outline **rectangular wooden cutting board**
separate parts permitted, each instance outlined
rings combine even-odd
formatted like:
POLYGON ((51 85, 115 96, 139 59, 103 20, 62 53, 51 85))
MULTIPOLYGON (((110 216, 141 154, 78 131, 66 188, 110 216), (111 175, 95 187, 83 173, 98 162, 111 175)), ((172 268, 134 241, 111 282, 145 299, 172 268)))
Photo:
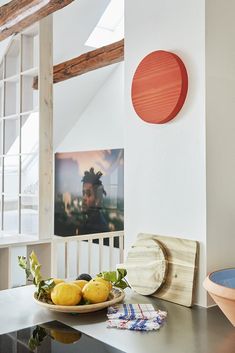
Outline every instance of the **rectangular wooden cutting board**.
POLYGON ((142 233, 138 234, 137 239, 155 239, 163 246, 166 252, 168 263, 168 270, 165 282, 159 290, 152 295, 156 297, 189 307, 193 305, 193 296, 195 285, 195 277, 198 264, 198 257, 199 245, 197 241, 167 236, 163 236, 151 234, 142 233))

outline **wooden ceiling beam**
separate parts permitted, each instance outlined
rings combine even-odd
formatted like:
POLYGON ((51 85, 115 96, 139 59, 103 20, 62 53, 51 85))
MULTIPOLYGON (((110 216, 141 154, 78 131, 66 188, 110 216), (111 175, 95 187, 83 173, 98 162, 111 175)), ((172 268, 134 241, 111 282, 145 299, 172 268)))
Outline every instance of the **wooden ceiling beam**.
POLYGON ((59 10, 73 2, 75 0, 13 0, 8 3, 0 7, 0 41, 4 40, 11 35, 20 32, 29 26, 56 11, 59 10))
MULTIPOLYGON (((90 71, 94 70, 116 63, 120 62, 124 60, 124 38, 122 40, 83 54, 75 58, 59 64, 54 66, 53 71, 53 83, 57 83, 71 78, 77 76, 84 74, 90 71)), ((38 90, 38 77, 34 77, 33 88, 38 90)))

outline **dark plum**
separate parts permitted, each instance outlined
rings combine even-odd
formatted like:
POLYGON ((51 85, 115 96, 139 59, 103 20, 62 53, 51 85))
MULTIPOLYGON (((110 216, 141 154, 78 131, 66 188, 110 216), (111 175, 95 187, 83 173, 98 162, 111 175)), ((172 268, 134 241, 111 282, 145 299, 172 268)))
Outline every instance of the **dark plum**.
POLYGON ((88 274, 85 273, 81 274, 75 279, 78 280, 84 280, 89 281, 93 278, 88 274))

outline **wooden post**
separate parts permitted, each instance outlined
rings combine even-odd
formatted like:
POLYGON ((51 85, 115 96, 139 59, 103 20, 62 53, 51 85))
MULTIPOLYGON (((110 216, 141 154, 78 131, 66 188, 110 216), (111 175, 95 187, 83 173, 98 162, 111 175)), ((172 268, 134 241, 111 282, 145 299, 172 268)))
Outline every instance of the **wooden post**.
POLYGON ((39 69, 39 144, 39 239, 52 237, 53 231, 53 95, 52 91, 53 87, 53 80, 52 76, 53 64, 53 60, 52 56, 53 50, 53 27, 52 16, 50 16, 40 21, 39 28, 39 50, 40 54, 39 69))

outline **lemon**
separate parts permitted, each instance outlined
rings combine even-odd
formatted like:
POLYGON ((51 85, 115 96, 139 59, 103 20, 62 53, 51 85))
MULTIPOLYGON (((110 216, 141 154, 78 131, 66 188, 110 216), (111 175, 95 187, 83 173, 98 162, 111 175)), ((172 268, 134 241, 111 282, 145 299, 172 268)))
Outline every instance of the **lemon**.
POLYGON ((82 292, 84 300, 88 301, 91 303, 98 303, 106 301, 108 299, 109 291, 107 285, 98 281, 93 280, 89 282, 83 287, 83 288, 82 292))
POLYGON ((83 289, 83 287, 89 282, 85 280, 76 280, 70 283, 73 283, 78 286, 82 289, 83 289))
POLYGON ((59 330, 53 329, 50 330, 50 335, 57 341, 64 344, 69 344, 73 343, 77 341, 81 338, 81 332, 75 332, 71 331, 71 332, 59 330))
POLYGON ((52 289, 51 296, 52 302, 57 305, 61 305, 68 306, 77 305, 80 301, 82 297, 82 292, 80 288, 76 285, 72 283, 59 283, 52 289))
MULTIPOLYGON (((53 281, 55 284, 56 285, 60 283, 65 282, 63 279, 55 278, 53 278, 53 281)), ((48 294, 48 299, 51 299, 51 294, 52 288, 51 290, 48 294)))
POLYGON ((53 278, 53 281, 55 284, 56 285, 60 283, 65 282, 63 279, 57 278, 53 278))
POLYGON ((112 283, 111 282, 106 280, 101 277, 96 277, 92 280, 95 281, 100 282, 106 285, 109 291, 111 291, 112 287, 112 283))

